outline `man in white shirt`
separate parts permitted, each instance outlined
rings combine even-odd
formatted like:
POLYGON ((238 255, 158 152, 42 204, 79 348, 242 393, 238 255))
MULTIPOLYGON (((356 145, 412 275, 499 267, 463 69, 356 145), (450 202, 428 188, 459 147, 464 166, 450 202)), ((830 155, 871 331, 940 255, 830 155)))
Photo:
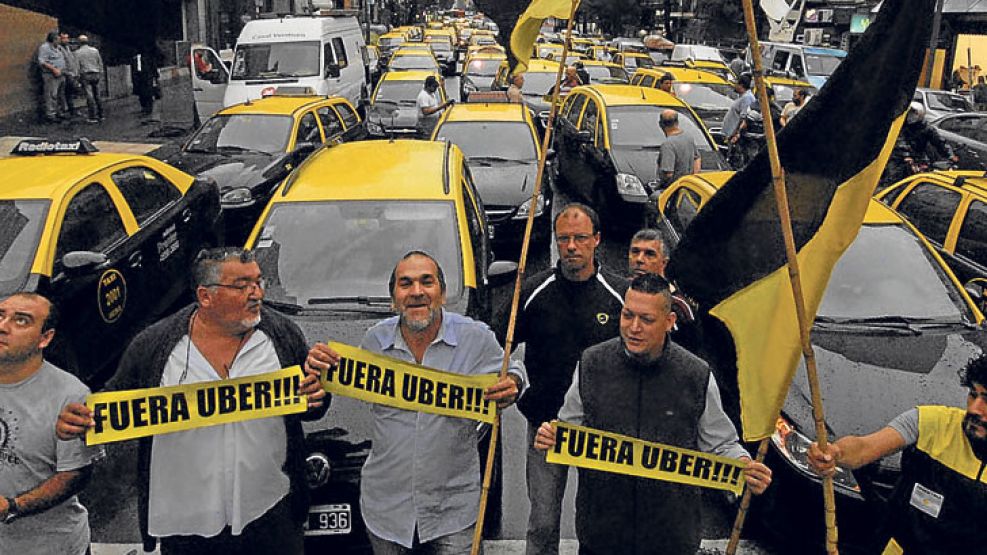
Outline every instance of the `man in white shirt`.
POLYGON ((416 100, 416 106, 418 119, 417 124, 418 138, 425 140, 429 140, 443 110, 456 102, 452 99, 440 104, 440 98, 438 94, 439 82, 434 76, 427 76, 424 82, 424 88, 419 94, 416 100))

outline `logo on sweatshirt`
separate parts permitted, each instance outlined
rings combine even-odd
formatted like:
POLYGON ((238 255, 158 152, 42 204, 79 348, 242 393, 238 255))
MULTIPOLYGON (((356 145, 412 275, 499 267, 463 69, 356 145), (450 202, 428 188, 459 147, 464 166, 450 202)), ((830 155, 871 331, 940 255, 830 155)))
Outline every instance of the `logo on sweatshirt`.
POLYGON ((596 318, 597 320, 600 325, 606 325, 611 317, 606 313, 600 312, 602 313, 597 313, 596 318))

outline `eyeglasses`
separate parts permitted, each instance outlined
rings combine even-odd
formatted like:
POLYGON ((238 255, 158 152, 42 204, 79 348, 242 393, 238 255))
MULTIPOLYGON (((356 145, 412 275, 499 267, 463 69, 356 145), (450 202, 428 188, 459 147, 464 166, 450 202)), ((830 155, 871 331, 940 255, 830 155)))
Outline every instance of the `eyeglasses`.
POLYGON ((567 245, 570 241, 574 241, 577 245, 584 245, 588 243, 593 236, 585 234, 579 234, 570 236, 568 235, 556 236, 556 242, 561 245, 567 245))
POLYGON ((222 287, 236 290, 241 293, 248 292, 252 292, 256 289, 265 290, 267 286, 267 280, 263 278, 258 279, 260 280, 243 282, 238 284, 226 284, 218 283, 204 284, 205 287, 222 287))

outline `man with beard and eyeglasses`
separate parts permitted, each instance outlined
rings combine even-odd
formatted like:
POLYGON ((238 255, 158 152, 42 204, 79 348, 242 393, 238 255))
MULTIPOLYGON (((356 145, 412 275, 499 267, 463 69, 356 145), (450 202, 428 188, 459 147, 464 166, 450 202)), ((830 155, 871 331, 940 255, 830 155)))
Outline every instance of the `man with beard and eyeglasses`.
POLYGON ((901 414, 880 430, 865 436, 847 436, 828 444, 824 451, 814 441, 809 448, 809 463, 819 475, 832 476, 838 467, 854 470, 902 450, 901 476, 889 499, 887 520, 876 536, 875 552, 935 555, 940 554, 983 553, 983 512, 987 505, 987 374, 987 355, 982 354, 969 362, 961 373, 961 384, 968 389, 966 409, 942 406, 919 406, 901 414))
MULTIPOLYGON (((544 456, 532 447, 535 433, 540 423, 555 417, 563 403, 564 394, 569 387, 580 353, 590 346, 617 336, 619 332, 619 316, 628 282, 624 279, 606 272, 600 267, 596 252, 601 240, 599 219, 592 207, 572 202, 560 211, 553 224, 560 258, 557 266, 534 275, 523 282, 515 328, 515 345, 525 344, 524 364, 532 379, 531 388, 517 406, 527 421, 528 449, 526 457, 526 476, 528 496, 531 506, 527 532, 526 554, 531 555, 550 555, 559 553, 560 527, 563 497, 568 477, 567 467, 545 463, 544 456)), ((499 317, 498 338, 504 343, 510 305, 505 304, 499 317)))
MULTIPOLYGON (((151 551, 159 538, 161 555, 303 554, 303 524, 308 512, 308 493, 304 472, 305 447, 301 421, 321 418, 329 404, 318 378, 318 371, 308 367, 299 392, 308 397, 308 410, 304 414, 241 421, 138 439, 138 515, 145 551, 151 551)), ((215 248, 198 253, 192 271, 195 303, 145 329, 129 345, 107 390, 128 390, 227 380, 271 372, 304 363, 308 349, 300 329, 291 321, 262 305, 265 281, 251 252, 236 248, 215 248)), ((63 409, 55 428, 62 439, 81 437, 94 423, 90 409, 74 402, 63 409)))
POLYGON ((37 293, 14 293, 0 302, 0 442, 0 554, 45 555, 49 554, 82 555, 90 548, 90 530, 87 510, 76 497, 90 479, 92 464, 101 452, 99 448, 87 447, 81 439, 57 440, 52 423, 65 403, 83 401, 90 391, 77 378, 44 360, 43 351, 54 338, 58 312, 48 299, 37 293))
MULTIPOLYGON (((481 491, 481 479, 477 427, 471 420, 411 411, 376 404, 372 406, 373 420, 372 447, 361 476, 361 510, 375 555, 429 554, 434 555, 462 555, 470 551, 481 491)), ((504 354, 492 331, 484 323, 444 310, 446 286, 444 274, 436 259, 423 251, 411 251, 394 268, 389 283, 393 308, 399 314, 369 328, 359 348, 439 370, 468 375, 498 373, 504 354)), ((512 364, 508 376, 486 390, 485 399, 496 401, 502 410, 518 399, 526 381, 523 368, 512 364)), ((323 370, 339 363, 339 355, 321 342, 310 350, 308 365, 323 370)))

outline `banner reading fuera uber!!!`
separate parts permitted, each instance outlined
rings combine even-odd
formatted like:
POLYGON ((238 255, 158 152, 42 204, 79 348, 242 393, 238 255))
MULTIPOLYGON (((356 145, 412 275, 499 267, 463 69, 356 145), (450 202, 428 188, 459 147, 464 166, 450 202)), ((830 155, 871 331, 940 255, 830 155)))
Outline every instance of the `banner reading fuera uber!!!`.
POLYGON ((744 486, 742 471, 746 465, 743 461, 702 452, 645 441, 631 437, 556 421, 556 446, 548 451, 546 460, 550 463, 573 466, 595 470, 729 491, 740 496, 744 486))
POLYGON ((307 411, 307 398, 298 393, 303 376, 300 365, 277 371, 240 378, 196 383, 183 385, 91 394, 86 398, 86 405, 93 413, 95 426, 89 429, 86 436, 86 445, 94 445, 187 430, 202 427, 261 418, 300 413, 307 411))
POLYGON ((496 402, 483 400, 483 391, 498 382, 497 374, 465 375, 440 371, 331 341, 328 346, 341 356, 338 365, 322 372, 321 379, 324 388, 327 392, 354 398, 368 402, 408 410, 468 419, 489 423, 493 423, 496 416, 496 402))

